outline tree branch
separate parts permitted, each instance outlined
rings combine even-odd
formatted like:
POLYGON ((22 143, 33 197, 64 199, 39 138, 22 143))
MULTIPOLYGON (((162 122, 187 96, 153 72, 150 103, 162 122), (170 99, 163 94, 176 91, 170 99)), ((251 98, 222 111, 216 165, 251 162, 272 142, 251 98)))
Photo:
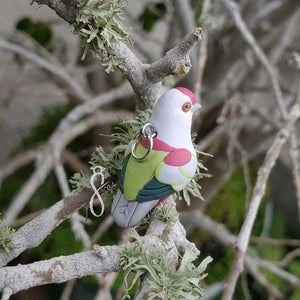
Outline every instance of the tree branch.
POLYGON ((288 116, 288 121, 282 129, 278 133, 272 145, 267 152, 263 163, 259 170, 257 180, 253 192, 248 211, 237 240, 237 252, 228 278, 226 282, 222 297, 223 300, 227 300, 232 298, 238 278, 243 269, 244 261, 249 242, 250 236, 257 213, 261 200, 265 192, 266 182, 273 167, 280 153, 282 148, 291 132, 294 124, 300 116, 300 107, 299 103, 296 103, 291 110, 288 116))
POLYGON ((35 2, 39 4, 44 4, 48 6, 54 10, 58 15, 69 23, 72 24, 76 22, 77 2, 77 0, 33 0, 33 2, 35 2))
POLYGON ((72 94, 82 102, 86 101, 91 98, 91 95, 81 88, 81 85, 76 82, 72 76, 66 72, 62 66, 58 66, 54 64, 49 62, 40 56, 16 44, 11 43, 4 40, 0 40, 0 49, 11 51, 19 54, 29 60, 43 69, 47 70, 52 74, 57 77, 61 80, 69 87, 72 94))
POLYGON ((98 124, 104 124, 113 121, 117 121, 120 116, 127 117, 132 114, 127 113, 123 114, 119 110, 118 115, 114 113, 97 114, 79 123, 75 126, 73 122, 77 121, 86 114, 94 111, 97 107, 102 106, 115 99, 126 95, 126 84, 117 89, 94 98, 93 99, 78 106, 67 115, 60 123, 56 130, 49 139, 49 145, 42 154, 43 158, 43 161, 31 176, 29 180, 25 183, 10 205, 4 216, 5 222, 8 225, 14 220, 40 185, 42 184, 54 165, 54 158, 51 151, 57 151, 62 152, 64 148, 72 139, 85 132, 90 128, 98 124))
MULTIPOLYGON (((149 107, 153 107, 159 96, 158 92, 162 81, 167 75, 185 75, 191 68, 190 58, 189 56, 195 44, 201 39, 202 33, 201 28, 196 28, 192 33, 188 34, 178 46, 168 52, 165 57, 150 66, 143 64, 129 48, 128 46, 121 42, 115 51, 110 50, 118 57, 122 58, 121 69, 131 84, 140 102, 140 110, 149 107)), ((61 1, 51 0, 35 0, 35 2, 48 5, 51 8, 61 17, 73 25, 76 21, 76 14, 77 0, 65 0, 61 1)))
POLYGON ((272 87, 274 92, 275 98, 278 104, 281 113, 284 120, 287 116, 287 110, 284 103, 283 104, 282 94, 278 80, 273 68, 269 60, 265 54, 248 28, 246 24, 241 15, 238 4, 231 0, 221 0, 228 11, 231 15, 234 21, 236 26, 242 35, 245 40, 249 45, 255 54, 257 58, 265 69, 270 79, 272 87))
POLYGON ((167 52, 163 58, 149 66, 146 71, 148 77, 150 81, 155 83, 163 80, 166 76, 171 75, 184 75, 189 72, 192 66, 190 59, 190 54, 197 42, 202 39, 202 28, 198 27, 188 34, 185 37, 177 46, 167 52))
POLYGON ((25 265, 19 265, 11 267, 4 267, 0 269, 0 290, 9 289, 12 295, 22 290, 35 286, 52 283, 61 283, 71 279, 89 275, 93 275, 101 273, 115 272, 121 270, 120 259, 120 255, 125 246, 107 246, 99 247, 99 246, 93 251, 89 251, 66 256, 62 256, 25 265))
POLYGON ((26 250, 38 246, 52 231, 56 227, 67 218, 74 212, 83 207, 89 202, 89 200, 93 193, 92 190, 86 188, 82 188, 74 191, 63 199, 52 206, 44 212, 26 224, 17 231, 12 240, 13 244, 17 246, 17 248, 13 250, 8 254, 1 250, 0 253, 0 266, 4 266, 10 261, 26 250))
MULTIPOLYGON (((120 256, 125 246, 99 246, 95 245, 92 251, 54 258, 26 265, 21 265, 10 267, 4 267, 0 269, 0 290, 3 290, 5 294, 13 294, 19 291, 35 286, 50 283, 59 283, 67 281, 74 278, 102 273, 115 272, 121 270, 120 256)), ((83 188, 78 191, 73 193, 53 206, 44 213, 21 228, 17 233, 14 242, 23 243, 23 248, 21 247, 10 254, 10 259, 12 259, 12 253, 22 252, 25 243, 30 247, 39 243, 43 238, 46 231, 50 232, 49 228, 56 226, 70 215, 74 211, 84 205, 93 191, 83 188), (38 238, 37 227, 40 228, 38 232, 42 232, 38 238)), ((183 247, 188 247, 199 256, 199 251, 193 244, 186 240, 184 229, 178 219, 171 229, 169 224, 155 218, 155 213, 154 218, 149 227, 146 235, 142 237, 143 243, 145 243, 149 252, 154 253, 159 252, 163 249, 170 249, 168 254, 175 270, 178 263, 179 255, 179 249, 183 247)), ((169 199, 168 202, 175 206, 174 199, 169 199)), ((2 263, 5 258, 5 254, 1 255, 2 263)), ((142 289, 139 294, 143 293, 142 289)))
POLYGON ((25 151, 15 156, 3 166, 0 170, 0 181, 1 181, 6 177, 14 172, 18 169, 36 159, 38 155, 42 152, 46 145, 42 145, 25 151))

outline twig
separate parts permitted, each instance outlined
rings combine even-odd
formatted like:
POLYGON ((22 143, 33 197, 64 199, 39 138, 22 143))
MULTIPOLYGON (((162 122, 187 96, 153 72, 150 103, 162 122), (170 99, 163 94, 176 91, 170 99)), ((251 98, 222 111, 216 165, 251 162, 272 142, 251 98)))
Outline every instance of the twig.
POLYGON ((107 217, 103 220, 95 232, 92 236, 91 238, 91 242, 92 244, 97 243, 97 242, 101 237, 112 225, 114 221, 113 222, 113 217, 111 215, 107 217))
POLYGON ((263 119, 272 125, 274 128, 279 129, 281 128, 282 124, 283 123, 275 118, 274 118, 273 114, 271 114, 262 107, 258 107, 256 104, 249 102, 242 102, 244 103, 240 103, 242 107, 244 106, 245 108, 250 110, 254 112, 263 119))
POLYGON ((26 265, 20 265, 12 267, 4 267, 0 269, 0 290, 6 288, 10 288, 13 293, 35 286, 52 283, 61 283, 71 279, 89 275, 93 275, 101 273, 115 272, 120 270, 120 256, 124 246, 99 246, 93 251, 89 251, 66 256, 62 256, 43 261, 36 262, 26 265))
POLYGON ((60 300, 69 300, 71 296, 74 286, 76 282, 76 278, 69 280, 65 285, 60 297, 60 300))
MULTIPOLYGON (((83 276, 119 271, 121 267, 120 262, 120 256, 125 246, 94 246, 93 251, 89 251, 66 256, 62 256, 48 260, 41 261, 26 265, 21 265, 10 267, 4 267, 0 269, 0 291, 8 287, 13 293, 38 285, 50 283, 59 283, 83 276)), ((92 192, 86 189, 82 189, 79 191, 75 192, 49 209, 43 214, 31 222, 31 227, 34 222, 34 227, 30 229, 28 223, 18 231, 16 236, 23 239, 23 243, 27 243, 31 246, 38 243, 36 228, 38 227, 42 235, 48 230, 51 222, 57 225, 71 213, 83 205, 88 197, 92 192), (23 229, 23 233, 19 233, 23 229), (27 231, 27 235, 23 234, 27 231), (28 225, 26 229, 23 228, 28 225)), ((159 220, 154 218, 149 227, 146 235, 142 239, 150 253, 160 251, 163 249, 170 249, 168 256, 170 261, 174 260, 174 268, 178 264, 179 254, 178 250, 184 245, 199 255, 199 250, 191 243, 186 240, 185 232, 178 220, 171 229, 167 230, 167 224, 159 220)), ((17 250, 13 250, 15 255, 17 251, 21 252, 19 247, 17 250)), ((171 203, 175 203, 173 199, 167 200, 171 203)), ((3 258, 8 259, 3 252, 3 258)), ((8 254, 12 259, 12 253, 8 254)))
MULTIPOLYGON (((149 66, 143 64, 129 48, 128 46, 123 43, 119 43, 116 50, 112 51, 116 56, 123 59, 120 66, 121 70, 131 84, 140 102, 140 108, 152 107, 158 98, 158 94, 161 83, 165 76, 173 74, 182 75, 186 74, 190 69, 190 60, 189 56, 195 44, 201 39, 202 34, 201 28, 196 28, 193 32, 187 35, 180 44, 168 52, 165 57, 149 66)), ((58 13, 58 15, 66 20, 71 24, 75 23, 76 17, 76 9, 73 8, 77 6, 77 0, 65 0, 61 1, 53 0, 36 0, 37 3, 49 5, 48 6, 58 13), (71 9, 67 9, 70 5, 71 9)))
POLYGON ((201 104, 201 96, 203 76, 207 58, 208 53, 208 41, 206 33, 203 34, 202 42, 200 43, 199 50, 199 58, 197 68, 198 72, 197 73, 197 77, 196 82, 194 87, 194 91, 196 96, 198 100, 197 102, 201 104))
MULTIPOLYGON (((218 223, 202 213, 200 210, 189 212, 181 212, 181 219, 183 222, 183 224, 188 224, 187 220, 192 223, 194 228, 199 228, 209 233, 225 246, 232 247, 237 243, 237 237, 230 232, 228 230, 223 223, 218 223)), ((270 283, 267 280, 259 271, 255 260, 246 253, 245 259, 245 263, 247 268, 254 278, 267 290, 269 294, 274 295, 281 300, 282 296, 280 291, 270 283)))
POLYGON ((57 151, 57 150, 61 152, 63 151, 66 145, 76 137, 84 133, 91 128, 95 127, 97 125, 103 125, 108 123, 112 123, 116 122, 121 119, 125 120, 133 117, 133 114, 127 111, 98 111, 91 116, 84 119, 74 126, 67 131, 65 131, 56 138, 51 140, 51 144, 53 148, 57 151))
POLYGON ((270 299, 282 299, 282 294, 279 289, 274 286, 268 282, 264 275, 260 272, 257 265, 255 260, 249 256, 246 256, 245 261, 245 263, 249 271, 252 275, 259 283, 259 284, 265 288, 268 293, 270 297, 270 299))
POLYGON ((247 276, 245 272, 243 272, 241 276, 241 280, 243 292, 245 299, 246 300, 252 300, 252 299, 249 289, 247 280, 247 276))
MULTIPOLYGON (((61 157, 60 159, 61 152, 56 149, 55 148, 54 155, 54 169, 58 182, 60 188, 63 196, 64 197, 71 193, 68 183, 67 177, 63 166, 61 162, 61 157)), ((90 237, 89 236, 85 230, 84 227, 81 222, 79 213, 76 210, 70 217, 71 224, 71 228, 73 232, 76 239, 82 242, 84 248, 89 248, 91 245, 90 237)))
POLYGON ((63 81, 70 89, 74 96, 75 96, 81 101, 86 101, 92 97, 83 89, 82 89, 80 84, 74 80, 72 76, 65 71, 62 66, 58 66, 54 64, 49 62, 40 56, 16 44, 11 43, 4 40, 0 40, 0 48, 6 50, 18 53, 43 69, 48 71, 63 81))
POLYGON ((277 102, 281 113, 284 120, 287 116, 287 110, 283 102, 281 89, 276 75, 275 74, 273 67, 265 54, 248 28, 246 24, 241 15, 238 5, 234 1, 230 0, 221 0, 231 15, 234 21, 236 26, 242 35, 245 40, 253 50, 257 58, 261 63, 265 69, 270 79, 271 83, 275 96, 277 102))
POLYGON ((257 213, 260 202, 265 192, 266 182, 283 146, 291 132, 293 126, 300 116, 300 106, 297 102, 292 108, 288 116, 288 121, 282 129, 278 133, 272 145, 267 152, 263 163, 259 170, 257 179, 246 217, 239 234, 236 247, 237 249, 236 255, 228 278, 226 282, 222 297, 223 300, 231 299, 239 276, 243 269, 245 254, 247 250, 250 236, 257 213))
POLYGON ((174 0, 173 3, 177 16, 179 17, 178 20, 182 28, 183 33, 185 34, 192 31, 195 26, 195 19, 194 12, 191 6, 189 1, 174 0))
POLYGON ((68 22, 72 24, 76 21, 77 3, 77 1, 63 0, 32 0, 31 3, 45 4, 54 10, 55 10, 57 14, 68 22))
MULTIPOLYGON (((95 300, 112 299, 110 292, 111 287, 113 284, 117 276, 117 272, 111 272, 102 277, 99 278, 99 289, 97 294, 95 298, 95 300)), ((122 245, 130 241, 130 236, 129 234, 132 229, 126 229, 124 230, 123 230, 121 238, 118 244, 118 245, 122 245)))
POLYGON ((11 202, 3 217, 6 225, 10 225, 15 219, 22 210, 28 201, 34 193, 40 186, 45 180, 51 169, 53 162, 51 155, 47 155, 43 161, 37 169, 33 173, 28 180, 23 186, 19 192, 11 202))
POLYGON ((66 219, 75 211, 83 207, 87 204, 89 200, 92 195, 92 190, 85 188, 81 188, 81 189, 74 191, 69 195, 62 200, 58 202, 52 206, 44 212, 26 224, 17 231, 12 241, 14 245, 18 245, 19 246, 8 254, 1 250, 0 253, 0 266, 3 266, 23 252, 27 249, 33 248, 39 245, 52 231, 55 228, 62 222, 66 219))
POLYGON ((159 82, 169 75, 184 75, 190 70, 191 66, 190 58, 189 56, 196 43, 202 39, 202 28, 198 27, 188 34, 185 37, 176 47, 168 51, 164 57, 147 68, 146 72, 149 80, 154 83, 158 83, 159 82))
POLYGON ((27 150, 19 154, 18 154, 8 161, 0 170, 0 181, 4 178, 16 171, 18 169, 36 159, 39 154, 44 150, 45 146, 43 145, 44 146, 39 146, 35 148, 27 150))
POLYGON ((261 259, 255 258, 257 265, 266 269, 272 273, 294 285, 298 287, 300 287, 300 281, 298 277, 282 269, 276 265, 272 263, 261 259))
POLYGON ((291 43, 297 38, 298 32, 298 27, 300 14, 300 10, 296 8, 294 15, 290 16, 285 26, 284 31, 280 36, 280 40, 278 44, 277 42, 277 47, 273 47, 270 56, 270 60, 274 66, 275 65, 282 59, 282 58, 286 49, 290 47, 291 43))
POLYGON ((300 156, 299 151, 298 138, 296 132, 297 128, 294 128, 290 138, 290 142, 289 155, 291 160, 293 176, 294 178, 293 182, 295 187, 296 193, 296 197, 298 205, 298 220, 300 224, 300 156))
POLYGON ((63 162, 67 164, 68 166, 72 168, 73 171, 78 172, 82 171, 84 173, 89 173, 90 171, 89 167, 86 164, 79 160, 79 159, 75 154, 70 151, 66 149, 67 150, 64 150, 62 154, 62 158, 63 162))
POLYGON ((189 228, 189 224, 193 224, 193 228, 197 227, 202 229, 208 232, 216 238, 220 242, 224 245, 229 247, 233 247, 236 243, 236 236, 231 233, 226 227, 223 223, 218 223, 207 216, 200 210, 195 210, 191 211, 181 212, 180 218, 185 227, 189 228))
POLYGON ((238 139, 238 134, 242 129, 243 124, 238 124, 236 114, 237 116, 237 110, 240 103, 240 94, 235 93, 225 104, 222 111, 220 115, 219 120, 223 121, 226 132, 229 137, 229 140, 227 150, 227 154, 230 167, 233 169, 234 161, 234 147, 238 150, 241 156, 241 160, 243 169, 245 184, 246 188, 245 199, 245 204, 246 208, 247 208, 251 192, 251 184, 250 173, 248 165, 248 156, 247 152, 238 139))
MULTIPOLYGON (((54 164, 54 159, 50 149, 57 152, 62 152, 67 144, 74 138, 85 132, 92 127, 97 125, 104 124, 108 122, 116 122, 121 116, 125 119, 131 117, 131 114, 119 111, 118 114, 106 112, 105 114, 97 113, 87 119, 80 122, 67 131, 71 125, 68 121, 70 119, 64 119, 60 124, 64 130, 60 131, 61 126, 54 132, 49 141, 49 145, 43 154, 45 157, 40 165, 31 176, 29 180, 24 184, 20 191, 11 203, 4 215, 5 223, 7 226, 12 222, 21 211, 27 202, 37 189, 44 181, 54 164)), ((74 116, 71 112, 68 116, 74 116)), ((80 115, 85 114, 82 111, 80 115)))
POLYGON ((223 135, 224 135, 225 130, 223 125, 218 125, 212 130, 198 143, 197 147, 199 151, 203 151, 207 149, 212 143, 214 141, 218 139, 223 135))
POLYGON ((65 132, 74 126, 79 120, 88 115, 94 113, 98 109, 119 99, 123 99, 127 97, 132 97, 134 94, 129 84, 126 83, 118 87, 102 93, 92 98, 88 101, 77 106, 67 114, 65 118, 60 122, 55 131, 53 135, 52 139, 59 139, 60 133, 65 132))
POLYGON ((300 256, 300 248, 298 248, 290 252, 279 262, 274 262, 274 264, 275 264, 282 268, 286 267, 289 262, 295 258, 299 256, 300 256))
POLYGON ((277 239, 269 238, 265 237, 251 236, 250 241, 255 243, 271 245, 278 246, 286 245, 287 246, 300 246, 300 240, 284 239, 277 239))
MULTIPOLYGON (((262 229, 260 235, 261 237, 268 236, 270 229, 272 225, 273 215, 273 205, 272 201, 268 200, 270 201, 266 201, 266 206, 264 211, 263 224, 262 229)), ((251 238, 250 239, 251 241, 251 238)))

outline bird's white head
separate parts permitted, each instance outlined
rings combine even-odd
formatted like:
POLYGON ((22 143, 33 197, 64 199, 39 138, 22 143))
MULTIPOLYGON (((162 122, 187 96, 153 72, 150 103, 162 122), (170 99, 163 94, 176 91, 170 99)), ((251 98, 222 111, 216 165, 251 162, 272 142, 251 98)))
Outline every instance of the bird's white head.
POLYGON ((178 88, 173 88, 166 92, 158 101, 154 109, 150 120, 156 128, 158 133, 157 138, 176 148, 184 147, 185 148, 193 148, 190 135, 191 131, 192 117, 194 112, 201 107, 199 103, 197 103, 195 95, 189 90, 182 87, 176 87, 178 88))

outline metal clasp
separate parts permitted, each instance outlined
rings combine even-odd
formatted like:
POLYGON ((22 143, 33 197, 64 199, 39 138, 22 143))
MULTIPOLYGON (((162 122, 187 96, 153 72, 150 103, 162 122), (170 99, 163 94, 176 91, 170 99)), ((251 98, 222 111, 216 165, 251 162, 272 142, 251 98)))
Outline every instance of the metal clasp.
POLYGON ((155 126, 151 123, 149 122, 142 126, 140 130, 135 136, 133 140, 134 140, 131 149, 131 153, 134 158, 139 161, 142 161, 146 159, 150 153, 153 147, 153 137, 154 139, 157 135, 157 132, 155 126), (135 154, 135 150, 136 144, 139 138, 140 138, 143 140, 147 140, 148 142, 148 146, 147 151, 144 156, 138 156, 135 154))

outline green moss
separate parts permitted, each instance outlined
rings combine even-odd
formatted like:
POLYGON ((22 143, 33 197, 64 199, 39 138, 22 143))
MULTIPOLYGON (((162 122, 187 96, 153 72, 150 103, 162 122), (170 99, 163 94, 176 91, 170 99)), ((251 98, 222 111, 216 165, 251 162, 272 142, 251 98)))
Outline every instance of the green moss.
POLYGON ((179 215, 177 211, 174 207, 174 206, 168 203, 161 203, 156 209, 156 218, 166 223, 167 225, 167 227, 169 230, 178 219, 179 217, 179 215))
POLYGON ((202 296, 203 292, 200 283, 201 280, 206 277, 205 271, 207 266, 211 261, 211 257, 205 258, 197 267, 193 262, 196 260, 197 256, 187 247, 183 249, 183 255, 180 260, 179 265, 175 272, 173 271, 168 258, 169 249, 165 249, 152 253, 149 252, 147 247, 143 242, 141 238, 135 230, 131 234, 134 239, 134 241, 127 246, 122 255, 121 260, 124 272, 124 288, 125 294, 123 299, 127 299, 131 297, 128 293, 137 282, 140 277, 147 272, 149 276, 147 284, 152 293, 148 297, 148 299, 156 299, 160 297, 176 300, 195 300, 202 296), (133 277, 128 277, 133 275, 133 277))
POLYGON ((8 227, 3 224, 3 220, 0 219, 0 249, 3 249, 7 255, 10 251, 15 250, 17 246, 14 244, 12 240, 15 234, 15 229, 8 227))
POLYGON ((123 60, 109 50, 115 51, 120 43, 121 42, 126 43, 130 43, 129 36, 127 29, 120 20, 120 15, 122 14, 122 10, 126 3, 125 1, 117 1, 115 0, 104 3, 98 0, 80 0, 78 3, 78 8, 76 21, 75 32, 83 37, 84 49, 83 59, 89 50, 95 58, 100 60, 101 64, 107 67, 106 70, 109 74, 116 66, 119 66, 123 60))

